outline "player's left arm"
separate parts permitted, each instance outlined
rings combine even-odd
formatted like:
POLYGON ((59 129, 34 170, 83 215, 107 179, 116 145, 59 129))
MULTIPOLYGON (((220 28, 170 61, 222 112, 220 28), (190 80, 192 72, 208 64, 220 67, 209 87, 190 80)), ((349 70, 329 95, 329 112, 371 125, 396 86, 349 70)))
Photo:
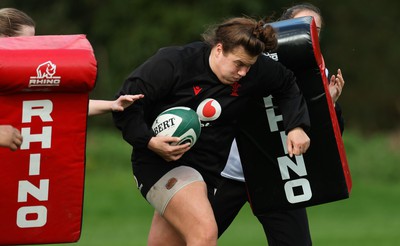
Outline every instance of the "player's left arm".
POLYGON ((138 94, 136 95, 123 95, 119 96, 116 100, 112 101, 106 100, 89 100, 89 104, 88 115, 90 116, 102 114, 110 112, 124 111, 124 109, 128 107, 136 101, 144 97, 144 95, 142 94, 138 94))
POLYGON ((296 127, 288 132, 287 139, 287 148, 289 156, 291 157, 294 155, 300 155, 305 153, 308 149, 310 145, 310 139, 303 129, 300 127, 296 127))
POLYGON ((342 92, 345 82, 342 74, 341 69, 338 69, 336 75, 332 75, 329 82, 329 89, 330 95, 332 99, 334 104, 336 103, 342 92))
POLYGON ((13 151, 17 150, 21 145, 23 139, 21 134, 19 130, 10 125, 0 125, 0 147, 7 147, 13 151))
POLYGON ((174 142, 176 143, 180 141, 180 138, 176 137, 164 136, 157 136, 151 138, 148 144, 148 148, 152 151, 160 156, 165 160, 168 162, 171 161, 175 161, 181 158, 185 152, 187 152, 190 148, 190 144, 188 143, 180 145, 172 145, 170 144, 174 142))

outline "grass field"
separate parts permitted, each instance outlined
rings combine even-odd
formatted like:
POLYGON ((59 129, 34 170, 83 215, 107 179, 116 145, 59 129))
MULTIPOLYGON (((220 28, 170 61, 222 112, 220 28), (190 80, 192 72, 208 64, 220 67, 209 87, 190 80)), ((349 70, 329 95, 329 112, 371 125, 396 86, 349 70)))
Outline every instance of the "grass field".
MULTIPOLYGON (((398 210, 400 203, 400 170, 399 137, 393 134, 383 134, 367 137, 363 137, 355 132, 347 131, 344 138, 347 154, 353 177, 353 190, 349 199, 308 208, 311 231, 314 245, 331 246, 362 246, 377 245, 382 246, 399 245, 400 239, 400 214, 398 210)), ((88 135, 86 173, 83 222, 81 238, 75 245, 85 246, 126 245, 145 245, 153 210, 141 196, 136 188, 131 174, 130 161, 130 148, 120 137, 118 131, 107 131, 91 130, 88 135)), ((267 245, 261 226, 251 212, 247 205, 241 212, 227 232, 220 238, 219 245, 227 246, 258 245, 267 245)))

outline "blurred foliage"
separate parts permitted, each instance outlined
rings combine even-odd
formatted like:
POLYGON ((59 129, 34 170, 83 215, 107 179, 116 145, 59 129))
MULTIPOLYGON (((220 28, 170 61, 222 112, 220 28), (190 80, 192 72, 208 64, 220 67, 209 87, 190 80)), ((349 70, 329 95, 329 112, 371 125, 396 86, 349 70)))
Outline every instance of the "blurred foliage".
MULTIPOLYGON (((359 133, 358 131, 349 130, 344 132, 343 139, 346 150, 346 154, 353 182, 367 184, 376 184, 378 183, 393 186, 400 184, 400 165, 397 164, 400 162, 400 154, 398 150, 400 147, 400 131, 393 132, 389 134, 385 133, 375 133, 368 136, 359 133)), ((353 185, 357 186, 358 184, 353 185)))
MULTIPOLYGON (((160 47, 165 46, 182 44, 200 39, 200 35, 207 27, 228 17, 244 15, 259 18, 271 16, 278 18, 284 8, 300 1, 289 0, 250 0, 246 1, 232 0, 205 0, 201 1, 187 0, 154 1, 136 0, 73 0, 46 1, 42 0, 1 0, 0 7, 13 7, 18 8, 29 14, 36 22, 38 35, 85 33, 93 46, 98 63, 99 73, 96 86, 90 98, 111 99, 127 75, 160 47)), ((400 2, 388 0, 373 1, 350 0, 346 1, 324 0, 309 1, 321 8, 326 24, 322 34, 321 45, 326 63, 331 73, 335 73, 338 67, 342 69, 346 83, 340 102, 344 111, 347 127, 359 129, 363 131, 378 130, 391 130, 399 127, 400 101, 398 94, 400 90, 398 60, 400 56, 399 35, 399 26, 396 21, 400 18, 400 2)), ((97 125, 111 125, 107 117, 99 117, 92 121, 97 125)))

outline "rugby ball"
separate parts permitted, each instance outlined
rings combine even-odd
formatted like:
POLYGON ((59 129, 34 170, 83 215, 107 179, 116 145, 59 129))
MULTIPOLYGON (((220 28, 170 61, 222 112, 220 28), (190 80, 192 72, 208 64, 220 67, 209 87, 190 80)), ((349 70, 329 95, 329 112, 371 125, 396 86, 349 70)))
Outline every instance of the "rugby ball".
POLYGON ((201 130, 201 126, 199 118, 196 112, 190 108, 181 106, 182 107, 176 107, 170 108, 166 110, 159 114, 153 123, 152 128, 156 136, 169 136, 178 137, 182 139, 177 143, 172 144, 174 145, 178 145, 186 143, 190 143, 190 146, 193 146, 196 142, 200 135, 201 130))

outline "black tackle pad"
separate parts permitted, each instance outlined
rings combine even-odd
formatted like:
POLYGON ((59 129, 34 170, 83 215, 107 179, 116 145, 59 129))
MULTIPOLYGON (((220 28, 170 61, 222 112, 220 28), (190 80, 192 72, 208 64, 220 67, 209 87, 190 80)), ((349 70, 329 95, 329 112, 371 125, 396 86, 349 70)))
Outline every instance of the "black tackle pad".
POLYGON ((317 31, 314 21, 311 16, 270 23, 278 31, 278 48, 276 52, 267 55, 283 64, 294 72, 298 80, 298 84, 306 99, 311 121, 311 128, 308 134, 311 140, 311 145, 307 152, 303 155, 290 158, 286 150, 286 137, 281 114, 272 97, 255 99, 242 118, 241 125, 241 130, 237 138, 237 142, 247 184, 250 203, 254 214, 259 215, 266 214, 275 210, 305 207, 326 203, 348 198, 352 187, 352 183, 340 130, 333 103, 328 90, 328 83, 324 61, 320 50, 317 31))

